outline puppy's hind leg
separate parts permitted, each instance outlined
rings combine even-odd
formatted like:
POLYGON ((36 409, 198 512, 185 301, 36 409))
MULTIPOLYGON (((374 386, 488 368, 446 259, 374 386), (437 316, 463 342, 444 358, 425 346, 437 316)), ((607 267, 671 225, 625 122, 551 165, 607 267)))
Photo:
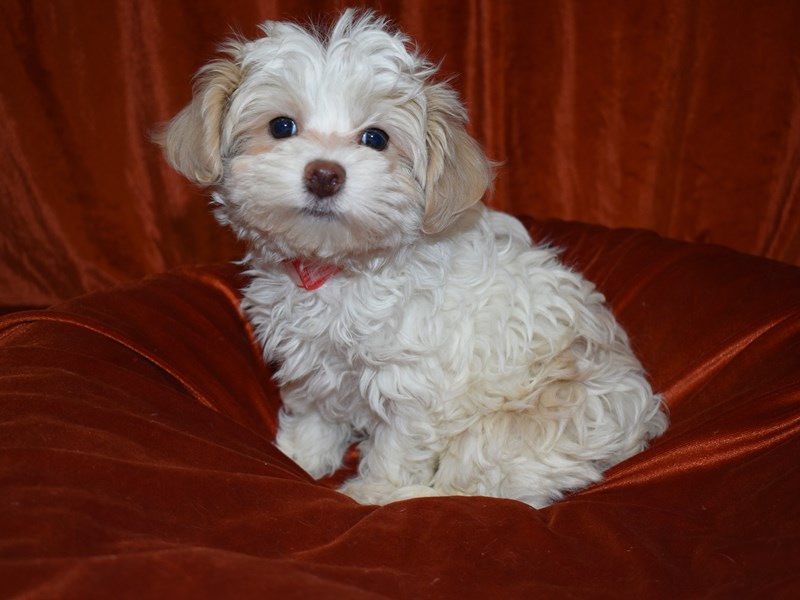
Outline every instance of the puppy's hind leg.
POLYGON ((591 461, 579 458, 571 453, 564 441, 571 436, 565 429, 565 423, 543 417, 537 409, 496 412, 488 415, 451 440, 440 459, 433 486, 440 494, 453 495, 466 494, 515 499, 526 503, 535 508, 542 508, 562 498, 565 491, 577 489, 601 479, 601 472, 591 461))

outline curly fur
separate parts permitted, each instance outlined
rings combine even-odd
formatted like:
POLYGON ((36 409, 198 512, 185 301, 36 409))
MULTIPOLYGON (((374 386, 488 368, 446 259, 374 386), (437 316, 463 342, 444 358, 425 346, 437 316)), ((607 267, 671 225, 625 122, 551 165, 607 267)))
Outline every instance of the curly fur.
POLYGON ((492 181, 491 164, 465 129, 466 111, 449 85, 432 79, 437 69, 411 46, 408 39, 372 13, 346 10, 327 34, 286 23, 265 23, 263 39, 229 41, 222 56, 199 72, 193 100, 159 136, 171 164, 200 185, 213 185, 218 218, 250 243, 246 260, 252 280, 244 292, 243 309, 253 324, 267 360, 277 361, 283 404, 276 444, 316 478, 336 471, 348 446, 358 441, 362 456, 357 476, 341 489, 363 503, 383 503, 423 495, 470 494, 515 498, 538 508, 601 478, 604 470, 636 453, 666 428, 667 419, 623 331, 592 284, 560 263, 552 249, 534 246, 518 220, 486 208, 480 201, 492 181), (341 188, 331 198, 314 197, 302 173, 313 160, 337 164, 347 176, 341 188), (339 273, 314 292, 298 287, 286 262, 297 259, 334 266, 339 273), (382 152, 359 143, 361 131, 376 126, 388 133, 390 143, 382 152), (297 134, 283 140, 270 137, 268 123, 281 115, 297 122, 297 134))

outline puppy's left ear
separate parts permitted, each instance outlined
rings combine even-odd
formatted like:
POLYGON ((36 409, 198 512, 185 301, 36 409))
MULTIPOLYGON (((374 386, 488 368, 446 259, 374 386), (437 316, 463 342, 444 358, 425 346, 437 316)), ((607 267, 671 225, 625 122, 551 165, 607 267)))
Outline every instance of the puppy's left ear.
POLYGON ((427 105, 427 125, 426 142, 428 154, 428 163, 425 182, 426 204, 422 231, 427 234, 436 234, 446 229, 466 210, 480 201, 492 182, 493 176, 490 162, 478 144, 465 130, 466 112, 455 91, 444 83, 428 85, 425 89, 427 105))

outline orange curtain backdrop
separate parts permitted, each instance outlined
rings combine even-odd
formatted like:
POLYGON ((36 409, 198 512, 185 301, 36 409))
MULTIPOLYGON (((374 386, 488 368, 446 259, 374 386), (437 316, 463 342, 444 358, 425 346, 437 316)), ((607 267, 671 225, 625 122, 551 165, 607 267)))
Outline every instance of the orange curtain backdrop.
MULTIPOLYGON (((800 265, 800 3, 793 0, 652 0, 541 0, 537 1, 389 0, 363 3, 391 16, 435 60, 443 59, 442 75, 453 76, 471 111, 473 132, 494 159, 502 162, 491 204, 514 213, 651 229, 677 239, 713 242, 800 265)), ((182 264, 234 258, 241 252, 230 234, 220 229, 208 213, 206 195, 172 173, 148 137, 154 126, 174 115, 189 100, 192 74, 214 54, 215 46, 233 31, 256 36, 256 24, 267 19, 320 20, 353 3, 333 1, 191 0, 2 0, 0 8, 0 306, 41 305, 182 264)))

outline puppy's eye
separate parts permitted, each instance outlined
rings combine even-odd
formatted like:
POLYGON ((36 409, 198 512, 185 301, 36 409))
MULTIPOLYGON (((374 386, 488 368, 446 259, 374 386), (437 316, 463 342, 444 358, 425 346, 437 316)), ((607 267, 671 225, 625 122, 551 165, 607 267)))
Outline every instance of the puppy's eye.
POLYGON ((272 136, 277 139, 281 139, 291 137, 297 134, 297 126, 295 121, 288 117, 278 117, 270 121, 269 125, 269 129, 272 136))
POLYGON ((389 137, 387 133, 380 129, 375 128, 371 128, 364 131, 361 138, 360 143, 365 146, 372 148, 378 151, 384 150, 387 146, 389 141, 389 137))

